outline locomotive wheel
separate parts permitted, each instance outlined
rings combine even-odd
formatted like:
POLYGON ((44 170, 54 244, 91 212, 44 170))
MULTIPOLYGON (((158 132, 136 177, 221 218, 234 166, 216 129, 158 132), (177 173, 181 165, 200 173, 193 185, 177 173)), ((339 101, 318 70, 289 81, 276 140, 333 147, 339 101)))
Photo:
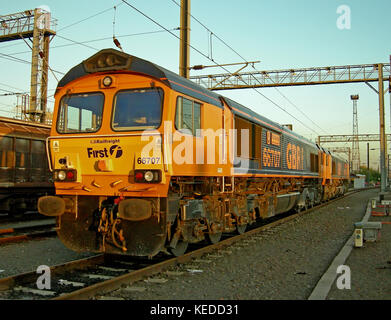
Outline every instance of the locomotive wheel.
POLYGON ((171 248, 170 246, 169 250, 173 255, 177 257, 183 255, 186 251, 188 247, 188 243, 189 242, 180 240, 177 244, 175 248, 171 248))
POLYGON ((245 231, 247 227, 247 224, 240 224, 242 225, 237 225, 236 228, 237 233, 239 234, 243 234, 245 231))
POLYGON ((215 233, 212 234, 210 233, 207 234, 207 238, 209 242, 209 243, 214 244, 220 241, 222 234, 222 232, 219 232, 215 233))

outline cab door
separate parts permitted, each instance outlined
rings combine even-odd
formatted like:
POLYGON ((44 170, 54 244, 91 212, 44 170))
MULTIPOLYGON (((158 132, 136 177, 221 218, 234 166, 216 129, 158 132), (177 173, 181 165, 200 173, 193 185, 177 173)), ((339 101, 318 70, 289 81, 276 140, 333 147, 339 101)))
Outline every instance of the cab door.
POLYGON ((320 176, 322 179, 322 185, 324 185, 326 184, 327 174, 327 160, 326 153, 324 152, 319 152, 320 170, 320 176))
POLYGON ((326 155, 326 168, 327 166, 326 173, 326 180, 327 178, 330 182, 332 178, 332 156, 330 155, 326 155))

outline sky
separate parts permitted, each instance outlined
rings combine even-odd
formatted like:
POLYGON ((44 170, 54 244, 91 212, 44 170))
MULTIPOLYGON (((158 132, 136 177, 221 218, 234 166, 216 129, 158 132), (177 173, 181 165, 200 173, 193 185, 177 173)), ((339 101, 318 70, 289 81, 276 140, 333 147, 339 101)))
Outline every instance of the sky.
MULTIPOLYGON (((191 48, 190 65, 214 65, 213 61, 221 64, 261 60, 255 66, 257 70, 271 70, 364 64, 389 63, 391 51, 389 38, 391 1, 387 0, 362 1, 356 0, 240 0, 191 0, 191 14, 204 25, 199 24, 195 19, 191 20, 190 44, 204 55, 191 48), (347 11, 337 11, 342 8, 348 8, 351 14, 346 17, 347 11), (209 32, 205 26, 213 33, 212 40, 209 32), (219 39, 223 40, 229 47, 223 44, 219 39)), ((126 0, 146 17, 120 0, 66 0, 20 0, 11 2, 2 0, 0 16, 41 7, 51 10, 52 18, 57 19, 56 34, 50 44, 49 66, 60 73, 49 74, 48 108, 52 109, 54 101, 53 95, 58 81, 69 69, 104 48, 116 48, 112 40, 113 33, 120 42, 124 51, 157 64, 178 73, 179 57, 179 40, 160 26, 179 36, 180 12, 177 3, 181 0, 126 0), (161 26, 149 20, 147 16, 158 22, 161 26)), ((309 86, 302 86, 258 89, 262 95, 251 89, 243 89, 218 92, 281 124, 293 124, 293 130, 314 141, 318 135, 339 134, 352 134, 353 124, 352 102, 349 95, 359 94, 358 109, 358 133, 379 133, 379 112, 378 95, 364 83, 309 86)), ((30 85, 30 72, 31 50, 23 40, 0 42, 0 115, 13 117, 17 100, 15 96, 1 96, 9 92, 28 92, 30 85)), ((379 143, 370 143, 370 166, 377 169, 379 165, 379 143)), ((385 96, 386 124, 386 133, 390 133, 390 100, 387 92, 385 96)), ((226 73, 223 69, 217 67, 198 71, 191 71, 191 75, 210 73, 226 73)), ((366 165, 366 143, 360 143, 361 164, 366 165)), ((340 143, 334 146, 346 147, 352 144, 340 143)), ((232 72, 240 67, 229 67, 232 72)), ((250 66, 245 71, 254 70, 250 66)), ((391 151, 391 141, 387 149, 391 151)))

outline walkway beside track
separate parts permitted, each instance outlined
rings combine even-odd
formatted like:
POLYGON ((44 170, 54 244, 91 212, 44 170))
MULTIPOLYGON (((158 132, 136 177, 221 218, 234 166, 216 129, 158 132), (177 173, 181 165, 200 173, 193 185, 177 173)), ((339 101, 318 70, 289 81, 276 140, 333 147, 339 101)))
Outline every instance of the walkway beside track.
MULTIPOLYGON (((378 240, 374 242, 364 242, 363 247, 359 248, 354 247, 354 232, 348 240, 322 277, 308 299, 311 300, 348 300, 371 299, 381 300, 386 299, 391 299, 391 216, 378 214, 386 209, 378 207, 372 210, 371 203, 371 199, 376 199, 378 206, 380 203, 380 196, 375 198, 369 199, 364 217, 361 222, 382 222, 382 228, 380 232, 378 240), (339 277, 342 282, 347 288, 338 290, 337 283, 339 277), (337 272, 338 266, 345 266, 343 271, 337 272), (350 288, 345 281, 350 279, 350 288), (350 272, 350 278, 348 273, 346 272, 350 272)), ((384 200, 391 200, 391 192, 384 194, 384 200)))

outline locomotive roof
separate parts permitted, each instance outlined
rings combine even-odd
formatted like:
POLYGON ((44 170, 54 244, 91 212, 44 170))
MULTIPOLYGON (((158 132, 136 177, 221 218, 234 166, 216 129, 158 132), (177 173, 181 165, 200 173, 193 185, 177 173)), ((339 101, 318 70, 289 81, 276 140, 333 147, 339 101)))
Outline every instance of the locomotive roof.
MULTIPOLYGON (((114 49, 103 49, 97 53, 71 69, 58 83, 58 88, 65 86, 68 83, 78 78, 94 72, 120 70, 125 70, 145 74, 162 81, 174 90, 200 100, 214 105, 223 108, 222 97, 235 114, 253 122, 263 125, 280 132, 287 130, 280 125, 260 115, 248 108, 228 98, 215 93, 175 73, 153 63, 143 59, 124 53, 114 49), (100 57, 107 57, 112 54, 120 62, 110 67, 96 67, 98 61, 100 57)), ((292 132, 298 139, 306 139, 292 132)))
POLYGON ((316 148, 317 147, 315 143, 309 140, 289 129, 275 122, 264 117, 250 109, 226 97, 222 97, 230 108, 231 108, 234 114, 250 121, 258 124, 269 129, 271 129, 280 133, 286 133, 316 148))
POLYGON ((319 149, 318 145, 285 127, 262 116, 248 108, 228 98, 207 89, 173 72, 146 60, 124 53, 114 49, 104 49, 72 68, 59 82, 57 88, 58 89, 64 86, 68 83, 81 77, 95 72, 118 71, 129 71, 144 74, 159 79, 175 91, 182 93, 218 107, 223 108, 222 98, 236 115, 255 123, 262 125, 281 133, 283 132, 293 136, 299 140, 314 147, 319 149), (114 58, 113 65, 109 66, 97 67, 99 58, 104 57, 106 58, 110 56, 114 58))
POLYGON ((220 108, 224 108, 219 95, 202 87, 197 85, 193 82, 155 64, 137 57, 112 49, 103 49, 91 57, 85 60, 71 69, 58 83, 58 88, 65 86, 68 83, 78 78, 91 73, 118 70, 116 71, 122 70, 145 74, 155 78, 159 79, 174 90, 200 100, 214 105, 220 108), (91 67, 101 56, 108 57, 109 55, 114 56, 114 67, 91 67))
POLYGON ((252 122, 255 122, 263 126, 265 126, 265 125, 271 129, 281 132, 283 128, 281 125, 266 118, 262 116, 250 109, 242 105, 237 102, 226 97, 222 96, 222 97, 227 104, 232 110, 234 114, 246 119, 252 122))

